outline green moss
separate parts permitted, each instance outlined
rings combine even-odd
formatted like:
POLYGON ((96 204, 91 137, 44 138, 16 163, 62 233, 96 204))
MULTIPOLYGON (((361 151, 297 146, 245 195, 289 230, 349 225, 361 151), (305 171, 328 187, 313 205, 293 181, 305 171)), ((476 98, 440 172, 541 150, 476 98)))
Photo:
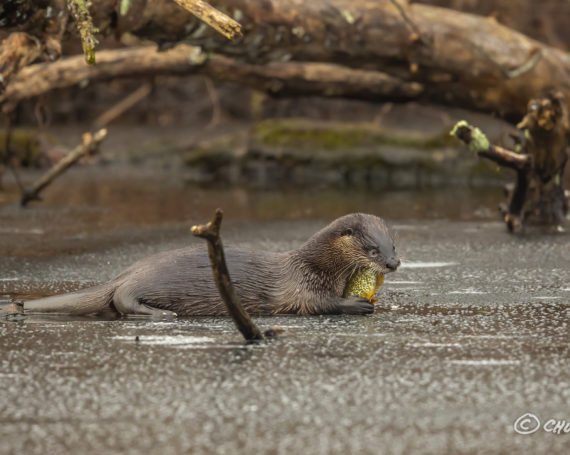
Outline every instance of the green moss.
POLYGON ((0 161, 3 162, 8 159, 16 160, 18 165, 25 166, 32 166, 37 165, 41 156, 41 151, 37 135, 34 131, 23 129, 15 129, 11 131, 10 144, 10 155, 9 157, 6 148, 6 131, 0 131, 0 161))
POLYGON ((314 151, 348 149, 358 147, 385 145, 418 149, 431 149, 444 146, 450 143, 445 134, 433 135, 383 129, 374 124, 368 123, 356 123, 352 124, 332 122, 322 122, 303 119, 271 119, 257 123, 253 130, 253 137, 256 143, 262 146, 276 146, 309 149, 314 151))
POLYGON ((274 173, 281 178, 311 181, 315 179, 358 185, 372 186, 382 184, 412 186, 422 182, 443 182, 450 176, 464 176, 466 184, 470 178, 497 178, 496 170, 483 160, 474 160, 460 151, 458 145, 446 132, 435 135, 384 129, 375 124, 326 122, 307 119, 270 119, 255 124, 251 129, 200 142, 184 155, 185 164, 202 170, 216 170, 229 166, 238 173, 243 171, 243 177, 257 173, 270 176, 274 173))

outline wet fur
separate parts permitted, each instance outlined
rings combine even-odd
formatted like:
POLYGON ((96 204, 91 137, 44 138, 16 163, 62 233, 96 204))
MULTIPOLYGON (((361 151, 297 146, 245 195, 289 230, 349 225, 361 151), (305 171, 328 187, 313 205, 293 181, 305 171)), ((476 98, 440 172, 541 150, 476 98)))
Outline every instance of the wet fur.
MULTIPOLYGON (((317 233, 298 249, 282 253, 226 248, 226 260, 235 289, 247 311, 252 315, 291 314, 325 314, 334 312, 348 280, 355 271, 363 267, 372 268, 378 273, 391 272, 386 263, 396 261, 392 237, 385 223, 375 215, 351 214, 336 220, 317 233), (372 246, 382 253, 373 260, 367 255, 372 246)), ((175 312, 179 316, 214 316, 227 314, 214 282, 206 247, 197 246, 157 254, 137 262, 109 283, 73 293, 25 302, 24 312, 54 312, 72 314, 86 314, 104 312, 114 308, 120 310, 120 299, 132 298, 148 307, 175 312)))

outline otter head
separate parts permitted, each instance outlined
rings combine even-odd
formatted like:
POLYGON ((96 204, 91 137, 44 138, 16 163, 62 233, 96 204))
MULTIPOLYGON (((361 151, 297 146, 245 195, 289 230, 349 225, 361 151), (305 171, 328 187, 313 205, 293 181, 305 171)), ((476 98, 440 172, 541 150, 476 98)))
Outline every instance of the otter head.
POLYGON ((312 263, 322 269, 327 269, 338 277, 348 277, 358 269, 370 269, 379 274, 385 274, 396 270, 401 265, 396 253, 393 237, 386 224, 381 218, 368 214, 356 213, 341 217, 319 232, 306 244, 304 249, 306 253, 310 253, 312 263))
POLYGON ((338 237, 334 245, 339 253, 347 256, 352 264, 356 265, 361 269, 371 269, 380 274, 384 274, 395 271, 400 266, 400 261, 397 256, 393 237, 385 222, 377 216, 357 213, 345 216, 337 220, 338 224, 336 231, 338 237))

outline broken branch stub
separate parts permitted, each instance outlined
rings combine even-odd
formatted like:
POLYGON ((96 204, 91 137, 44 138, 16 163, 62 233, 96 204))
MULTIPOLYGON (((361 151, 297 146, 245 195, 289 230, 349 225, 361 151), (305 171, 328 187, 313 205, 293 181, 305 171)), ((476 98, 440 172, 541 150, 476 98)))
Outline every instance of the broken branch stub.
POLYGON ((527 220, 561 229, 568 213, 569 203, 564 187, 564 174, 568 157, 567 150, 570 144, 570 117, 563 93, 555 90, 550 90, 542 96, 529 102, 526 116, 518 126, 523 135, 515 141, 516 153, 498 146, 492 145, 481 131, 464 121, 458 122, 451 133, 462 141, 476 154, 491 160, 504 167, 510 168, 516 171, 516 182, 508 193, 508 203, 502 207, 505 222, 510 232, 520 230, 527 220))
POLYGON ((207 241, 210 261, 216 285, 229 313, 237 327, 247 341, 259 340, 263 340, 264 336, 243 307, 240 300, 233 287, 227 267, 222 242, 220 235, 220 230, 223 214, 222 209, 217 209, 213 219, 207 225, 196 225, 191 228, 192 234, 207 241))
POLYGON ((480 129, 469 124, 465 121, 460 121, 455 126, 450 134, 461 140, 473 153, 491 160, 504 167, 508 167, 516 170, 523 171, 529 168, 531 164, 531 157, 527 155, 518 154, 498 146, 491 144, 486 136, 480 129))
POLYGON ((94 35, 99 32, 98 28, 94 26, 93 21, 88 8, 86 0, 68 0, 67 5, 76 25, 81 41, 86 63, 90 65, 95 65, 96 61, 95 54, 95 48, 99 43, 94 35))
POLYGON ((191 13, 203 22, 207 24, 211 27, 230 40, 232 40, 241 35, 241 25, 236 21, 207 3, 201 0, 173 0, 179 5, 191 13))

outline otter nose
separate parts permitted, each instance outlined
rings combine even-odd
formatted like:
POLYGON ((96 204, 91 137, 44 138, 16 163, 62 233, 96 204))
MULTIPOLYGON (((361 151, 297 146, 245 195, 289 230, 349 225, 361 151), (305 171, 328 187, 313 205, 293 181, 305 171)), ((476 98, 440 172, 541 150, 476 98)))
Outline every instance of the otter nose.
POLYGON ((387 267, 391 270, 395 271, 400 266, 401 262, 400 260, 396 258, 391 258, 393 259, 388 260, 386 264, 387 267))

